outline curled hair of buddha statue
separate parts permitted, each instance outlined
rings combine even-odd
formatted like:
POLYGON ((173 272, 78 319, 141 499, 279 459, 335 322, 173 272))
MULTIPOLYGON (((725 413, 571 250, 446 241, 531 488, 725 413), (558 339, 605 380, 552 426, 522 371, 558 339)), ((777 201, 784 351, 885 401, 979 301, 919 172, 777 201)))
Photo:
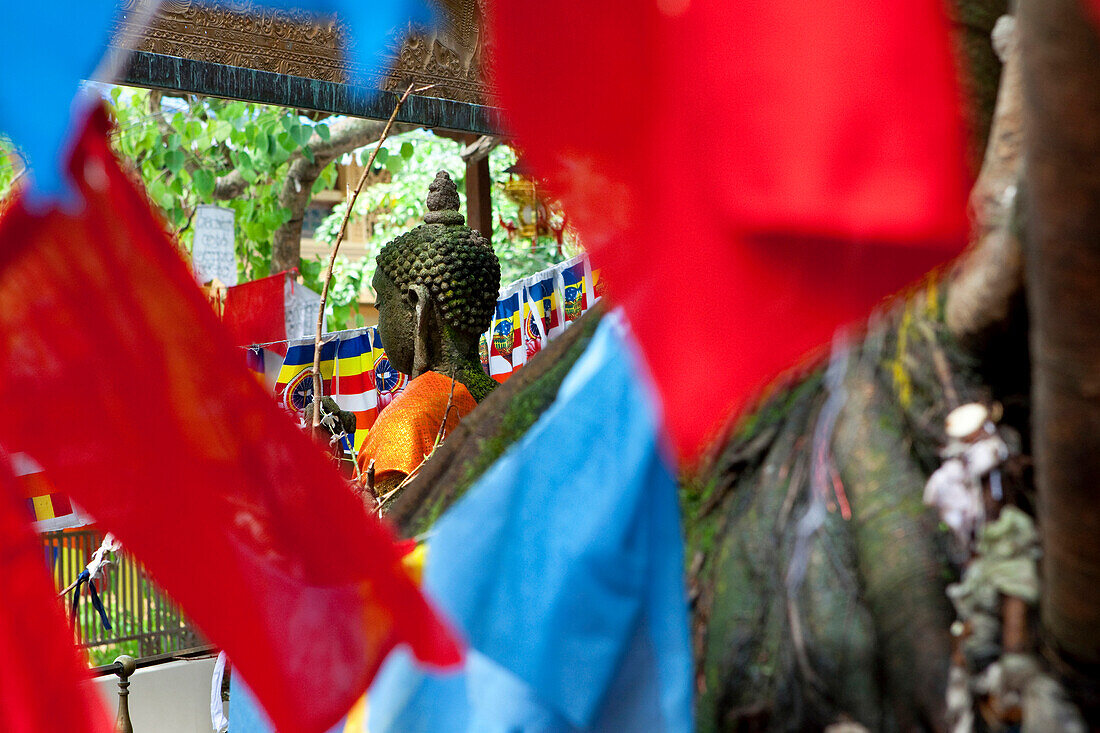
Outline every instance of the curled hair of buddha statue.
POLYGON ((378 267, 398 288, 407 302, 410 286, 421 285, 427 289, 439 307, 439 312, 445 323, 457 331, 468 334, 481 334, 490 327, 500 283, 500 265, 489 240, 464 225, 457 189, 447 172, 439 171, 429 187, 425 223, 391 241, 384 246, 377 258, 378 267))

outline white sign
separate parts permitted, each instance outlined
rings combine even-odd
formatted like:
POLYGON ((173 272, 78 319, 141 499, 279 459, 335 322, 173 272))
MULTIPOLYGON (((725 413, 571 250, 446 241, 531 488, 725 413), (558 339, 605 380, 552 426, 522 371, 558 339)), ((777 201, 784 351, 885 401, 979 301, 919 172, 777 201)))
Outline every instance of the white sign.
POLYGON ((195 215, 192 257, 193 267, 197 280, 203 284, 207 283, 216 278, 229 287, 239 282, 234 245, 234 210, 213 205, 199 205, 195 215))
MULTIPOLYGON (((320 295, 308 288, 296 282, 293 278, 288 276, 285 280, 284 291, 286 339, 291 340, 308 337, 312 338, 316 336, 317 317, 320 304, 320 295)), ((327 329, 323 324, 322 331, 326 333, 327 329)))

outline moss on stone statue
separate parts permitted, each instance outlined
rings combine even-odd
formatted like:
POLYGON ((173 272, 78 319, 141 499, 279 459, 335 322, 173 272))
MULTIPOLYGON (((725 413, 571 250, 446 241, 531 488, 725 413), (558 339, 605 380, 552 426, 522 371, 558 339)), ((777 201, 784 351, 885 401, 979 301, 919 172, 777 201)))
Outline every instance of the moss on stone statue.
POLYGON ((446 324, 463 334, 480 334, 486 331, 491 323, 500 284, 500 265, 490 242, 478 232, 464 225, 462 215, 457 211, 459 200, 455 185, 445 171, 440 171, 429 188, 427 222, 396 238, 384 246, 377 258, 378 266, 397 287, 407 302, 409 289, 416 284, 425 287, 438 305, 440 315, 446 324))

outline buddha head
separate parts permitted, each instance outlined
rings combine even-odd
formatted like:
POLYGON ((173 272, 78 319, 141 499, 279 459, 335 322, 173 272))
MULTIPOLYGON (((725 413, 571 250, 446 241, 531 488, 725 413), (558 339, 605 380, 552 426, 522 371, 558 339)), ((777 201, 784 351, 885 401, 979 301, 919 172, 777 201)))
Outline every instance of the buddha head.
POLYGON ((499 288, 500 265, 489 241, 465 225, 456 186, 446 172, 440 171, 429 187, 425 223, 385 245, 378 256, 373 284, 379 316, 378 331, 390 362, 399 370, 414 378, 429 370, 452 375, 466 386, 477 401, 496 385, 482 370, 478 349, 479 341, 490 325, 499 288))

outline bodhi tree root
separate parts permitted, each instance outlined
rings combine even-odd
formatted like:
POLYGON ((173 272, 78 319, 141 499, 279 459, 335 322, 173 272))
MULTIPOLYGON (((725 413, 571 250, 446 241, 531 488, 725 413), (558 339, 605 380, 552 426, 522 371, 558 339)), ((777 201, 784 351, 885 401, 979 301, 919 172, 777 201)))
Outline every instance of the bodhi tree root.
MULTIPOLYGON (((956 400, 991 399, 943 324, 939 298, 933 290, 916 295, 870 329, 868 337, 850 347, 840 383, 847 399, 841 400, 823 450, 815 450, 815 438, 830 396, 822 370, 812 372, 773 397, 744 422, 707 463, 681 480, 697 674, 697 714, 699 731, 820 729, 843 720, 857 721, 873 730, 943 729, 946 680, 951 648, 948 630, 954 616, 943 588, 957 576, 934 514, 921 504, 924 480, 938 464, 944 416, 956 400)), ((599 314, 592 314, 567 331, 466 418, 389 507, 388 515, 407 536, 423 533, 543 412, 593 332, 599 314)))

